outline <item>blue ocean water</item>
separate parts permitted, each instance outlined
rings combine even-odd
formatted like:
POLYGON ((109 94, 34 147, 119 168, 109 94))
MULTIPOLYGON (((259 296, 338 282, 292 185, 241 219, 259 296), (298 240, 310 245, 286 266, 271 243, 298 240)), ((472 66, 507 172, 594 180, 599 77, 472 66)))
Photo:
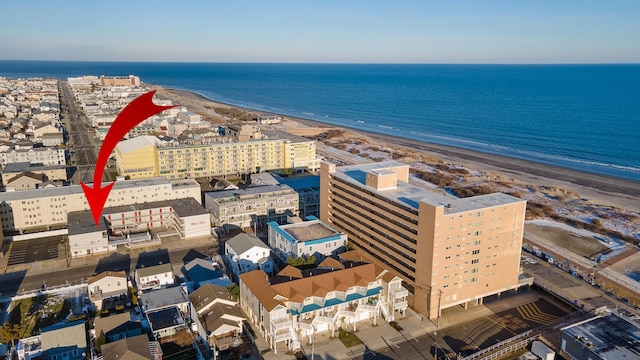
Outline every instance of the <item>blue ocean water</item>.
POLYGON ((636 180, 640 180, 640 65, 385 65, 363 64, 265 64, 80 62, 17 61, 0 61, 0 75, 10 77, 47 76, 61 78, 84 75, 138 75, 143 82, 194 91, 212 99, 240 106, 312 119, 333 124, 514 157, 585 171, 636 180))

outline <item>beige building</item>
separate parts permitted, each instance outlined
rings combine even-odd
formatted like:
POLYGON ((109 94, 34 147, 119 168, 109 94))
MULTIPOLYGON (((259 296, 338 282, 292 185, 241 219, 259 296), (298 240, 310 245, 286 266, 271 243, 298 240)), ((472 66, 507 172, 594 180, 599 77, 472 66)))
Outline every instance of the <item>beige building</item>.
MULTIPOLYGON (((0 214, 4 233, 46 231, 54 227, 63 228, 67 227, 67 213, 77 211, 84 211, 90 209, 80 184, 60 187, 0 193, 0 214)), ((200 185, 195 180, 179 180, 169 181, 164 178, 151 178, 142 180, 116 181, 105 204, 105 208, 158 201, 177 199, 195 198, 200 203, 200 185)))
POLYGON ((22 162, 37 163, 45 165, 66 165, 65 149, 56 147, 45 147, 41 148, 17 149, 11 149, 0 153, 0 165, 5 166, 12 163, 18 163, 22 162))
POLYGON ((358 321, 371 321, 375 325, 380 317, 388 322, 406 314, 408 292, 402 285, 402 279, 373 263, 365 263, 361 261, 337 261, 329 257, 316 268, 303 271, 288 265, 275 278, 270 278, 259 269, 239 275, 240 305, 251 322, 277 354, 277 344, 283 342, 293 351, 300 347, 301 341, 312 342, 317 332, 330 331, 333 335, 340 327, 357 330, 358 321))
POLYGON ((461 199, 409 184, 409 166, 395 161, 383 162, 340 167, 326 162, 321 165, 321 219, 348 234, 349 240, 383 266, 390 269, 404 280, 414 296, 414 308, 432 319, 437 318, 442 309, 458 305, 478 304, 485 297, 521 286, 519 279, 519 267, 526 201, 505 194, 497 193, 461 199))
POLYGON ((321 159, 316 153, 316 145, 314 141, 291 135, 274 135, 267 137, 260 133, 249 135, 238 133, 239 139, 247 137, 247 141, 236 141, 234 137, 224 137, 215 142, 197 145, 166 143, 152 136, 143 136, 121 141, 115 149, 117 171, 119 175, 128 176, 133 179, 157 176, 163 176, 169 179, 190 178, 255 173, 268 170, 287 169, 308 169, 314 171, 318 169, 321 159))
POLYGON ((242 229, 248 227, 264 227, 269 222, 285 223, 288 216, 297 216, 299 212, 298 195, 293 189, 286 185, 270 185, 247 188, 248 189, 211 192, 205 193, 205 207, 212 216, 213 226, 236 226, 242 229))
POLYGON ((106 76, 102 75, 100 78, 100 82, 102 86, 128 86, 135 87, 140 86, 140 80, 138 76, 131 75, 127 76, 106 76))

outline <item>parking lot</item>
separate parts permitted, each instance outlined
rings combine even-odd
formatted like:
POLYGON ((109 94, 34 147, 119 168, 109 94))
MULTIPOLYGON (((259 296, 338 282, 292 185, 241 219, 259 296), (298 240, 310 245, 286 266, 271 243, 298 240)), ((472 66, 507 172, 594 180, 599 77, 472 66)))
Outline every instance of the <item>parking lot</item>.
POLYGON ((64 258, 63 244, 61 243, 62 239, 60 236, 37 239, 17 241, 13 243, 8 256, 7 266, 11 266, 49 260, 57 259, 61 254, 64 258))

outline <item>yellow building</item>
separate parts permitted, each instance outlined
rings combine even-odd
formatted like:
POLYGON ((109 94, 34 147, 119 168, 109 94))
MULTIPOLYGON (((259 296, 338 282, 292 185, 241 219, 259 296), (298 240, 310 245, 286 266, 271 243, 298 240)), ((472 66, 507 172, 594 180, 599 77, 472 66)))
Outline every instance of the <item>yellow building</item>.
POLYGON ((169 179, 188 178, 255 173, 268 170, 287 169, 308 169, 314 171, 318 169, 321 159, 316 153, 316 142, 291 135, 285 138, 280 133, 276 136, 264 136, 241 142, 231 140, 221 141, 202 145, 168 144, 153 136, 144 136, 122 141, 118 144, 115 150, 118 175, 128 176, 132 179, 159 176, 163 176, 169 179))
POLYGON ((485 297, 516 288, 523 284, 519 279, 519 268, 526 201, 501 193, 478 196, 462 199, 409 184, 409 166, 394 161, 340 167, 324 162, 321 166, 320 216, 322 220, 347 233, 350 241, 363 250, 375 261, 392 271, 403 279, 414 296, 414 309, 433 319, 438 318, 442 309, 458 305, 478 304, 485 297))

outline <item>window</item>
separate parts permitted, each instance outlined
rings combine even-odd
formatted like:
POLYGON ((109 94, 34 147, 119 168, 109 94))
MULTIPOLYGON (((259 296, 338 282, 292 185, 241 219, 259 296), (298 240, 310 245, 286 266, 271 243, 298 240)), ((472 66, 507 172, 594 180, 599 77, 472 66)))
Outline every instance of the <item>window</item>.
POLYGON ((479 254, 480 250, 478 249, 472 251, 472 255, 476 255, 479 254))
POLYGON ((473 259, 471 262, 471 264, 477 264, 479 261, 479 259, 473 259))
POLYGON ((474 283, 477 282, 477 277, 474 277, 470 279, 470 283, 474 283))

